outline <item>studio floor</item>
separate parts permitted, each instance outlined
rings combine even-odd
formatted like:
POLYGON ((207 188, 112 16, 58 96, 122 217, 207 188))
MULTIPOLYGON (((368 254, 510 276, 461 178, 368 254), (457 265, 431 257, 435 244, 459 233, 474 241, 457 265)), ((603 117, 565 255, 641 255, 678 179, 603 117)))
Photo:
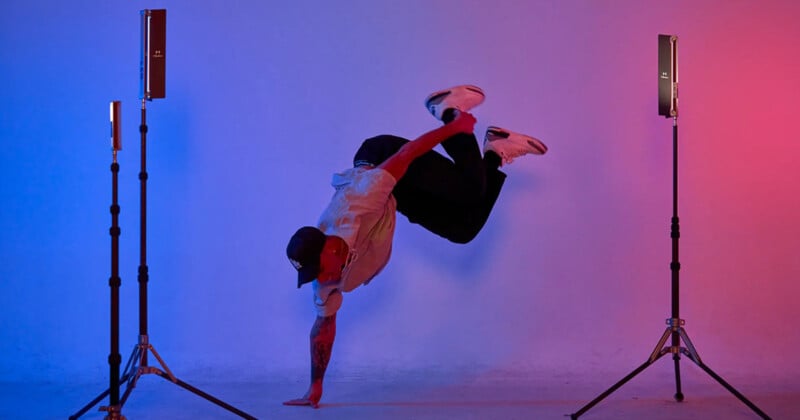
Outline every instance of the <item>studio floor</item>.
MULTIPOLYGON (((282 406, 281 401, 301 396, 305 390, 304 378, 268 377, 238 382, 226 377, 183 377, 176 371, 178 378, 259 419, 565 419, 629 372, 619 374, 487 371, 476 372, 435 371, 373 372, 330 374, 320 409, 282 406)), ((586 419, 751 419, 760 417, 695 365, 684 364, 681 370, 685 401, 678 403, 673 398, 675 386, 670 363, 656 363, 581 416, 586 419)), ((109 385, 105 382, 71 383, 66 378, 43 383, 0 383, 0 419, 64 419, 77 412, 109 385)), ((210 402, 156 375, 148 374, 141 377, 122 409, 122 415, 129 419, 232 419, 238 417, 210 402)), ((717 372, 773 419, 800 419, 800 380, 733 375, 717 372)), ((108 403, 107 398, 80 418, 85 419, 102 419, 106 415, 97 408, 108 403)))

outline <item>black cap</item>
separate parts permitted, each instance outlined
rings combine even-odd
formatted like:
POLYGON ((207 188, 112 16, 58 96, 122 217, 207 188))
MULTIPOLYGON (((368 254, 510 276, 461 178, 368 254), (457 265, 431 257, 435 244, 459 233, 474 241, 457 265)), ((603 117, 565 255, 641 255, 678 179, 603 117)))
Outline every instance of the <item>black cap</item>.
POLYGON ((320 254, 326 240, 326 235, 316 227, 306 226, 299 229, 291 238, 287 246, 287 256, 292 264, 298 272, 298 278, 297 287, 299 288, 304 284, 312 281, 318 276, 320 265, 320 254))

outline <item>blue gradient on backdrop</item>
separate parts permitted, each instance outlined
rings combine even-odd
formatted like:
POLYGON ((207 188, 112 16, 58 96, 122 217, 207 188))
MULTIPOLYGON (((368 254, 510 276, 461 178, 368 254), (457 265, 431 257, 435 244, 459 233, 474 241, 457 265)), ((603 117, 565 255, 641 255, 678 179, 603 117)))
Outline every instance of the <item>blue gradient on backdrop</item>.
POLYGON ((199 6, 189 1, 138 3, 33 1, 6 5, 0 19, 0 75, 4 85, 0 117, 0 233, 0 353, 0 378, 102 378, 107 371, 110 196, 108 101, 123 101, 123 150, 120 154, 122 357, 137 337, 138 195, 138 11, 142 8, 168 8, 167 98, 148 103, 148 260, 150 271, 150 338, 173 370, 229 369, 236 376, 282 373, 306 378, 308 334, 313 318, 308 291, 292 287, 293 270, 283 255, 286 238, 297 226, 315 222, 331 193, 329 174, 347 166, 361 139, 383 132, 411 137, 436 126, 421 105, 431 90, 467 81, 484 87, 489 98, 476 112, 479 130, 494 123, 541 137, 552 149, 547 157, 520 160, 508 168, 509 180, 486 230, 469 246, 452 245, 401 219, 392 263, 379 279, 346 297, 330 374, 379 366, 386 369, 455 368, 467 365, 490 369, 627 369, 651 351, 669 313, 670 121, 656 115, 656 34, 680 35, 683 310, 688 330, 706 361, 723 374, 730 371, 800 373, 791 356, 800 343, 796 327, 800 245, 796 105, 800 6, 789 0, 765 3, 741 2, 442 1, 438 2, 243 2, 199 6))

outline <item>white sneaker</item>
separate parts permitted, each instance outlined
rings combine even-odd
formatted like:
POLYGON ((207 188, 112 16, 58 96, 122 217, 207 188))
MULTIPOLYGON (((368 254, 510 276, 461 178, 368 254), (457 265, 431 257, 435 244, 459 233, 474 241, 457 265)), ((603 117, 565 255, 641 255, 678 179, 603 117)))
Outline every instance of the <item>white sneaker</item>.
POLYGON ((484 141, 484 153, 487 151, 492 151, 501 157, 503 164, 509 164, 516 158, 527 154, 542 155, 546 153, 548 149, 546 145, 536 138, 494 126, 488 126, 484 141))
POLYGON ((433 116, 441 121, 444 112, 448 109, 456 109, 460 111, 468 111, 482 103, 485 98, 483 91, 479 87, 472 85, 460 85, 447 89, 438 91, 431 94, 425 99, 425 106, 433 116))

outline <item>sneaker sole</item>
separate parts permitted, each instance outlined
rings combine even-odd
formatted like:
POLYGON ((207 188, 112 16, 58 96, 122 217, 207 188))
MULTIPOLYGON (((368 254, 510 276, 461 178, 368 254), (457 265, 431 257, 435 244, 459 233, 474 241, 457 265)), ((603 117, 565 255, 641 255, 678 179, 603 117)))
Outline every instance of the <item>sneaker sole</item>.
MULTIPOLYGON (((548 150, 547 146, 544 143, 537 139, 528 135, 518 134, 520 136, 524 138, 529 146, 535 150, 534 154, 540 155, 544 155, 548 150)), ((487 135, 490 134, 495 137, 500 138, 506 139, 510 137, 511 133, 508 131, 499 127, 493 126, 488 126, 487 129, 487 135)), ((490 142, 495 140, 486 138, 485 140, 490 142)))
MULTIPOLYGON (((440 103, 456 89, 463 88, 467 90, 477 94, 481 96, 481 101, 471 107, 476 106, 483 102, 485 95, 482 89, 476 86, 472 85, 460 85, 446 89, 435 92, 429 95, 425 100, 425 106, 431 113, 435 115, 431 105, 437 105, 440 103)), ((462 110, 463 111, 467 111, 470 109, 462 110)))

